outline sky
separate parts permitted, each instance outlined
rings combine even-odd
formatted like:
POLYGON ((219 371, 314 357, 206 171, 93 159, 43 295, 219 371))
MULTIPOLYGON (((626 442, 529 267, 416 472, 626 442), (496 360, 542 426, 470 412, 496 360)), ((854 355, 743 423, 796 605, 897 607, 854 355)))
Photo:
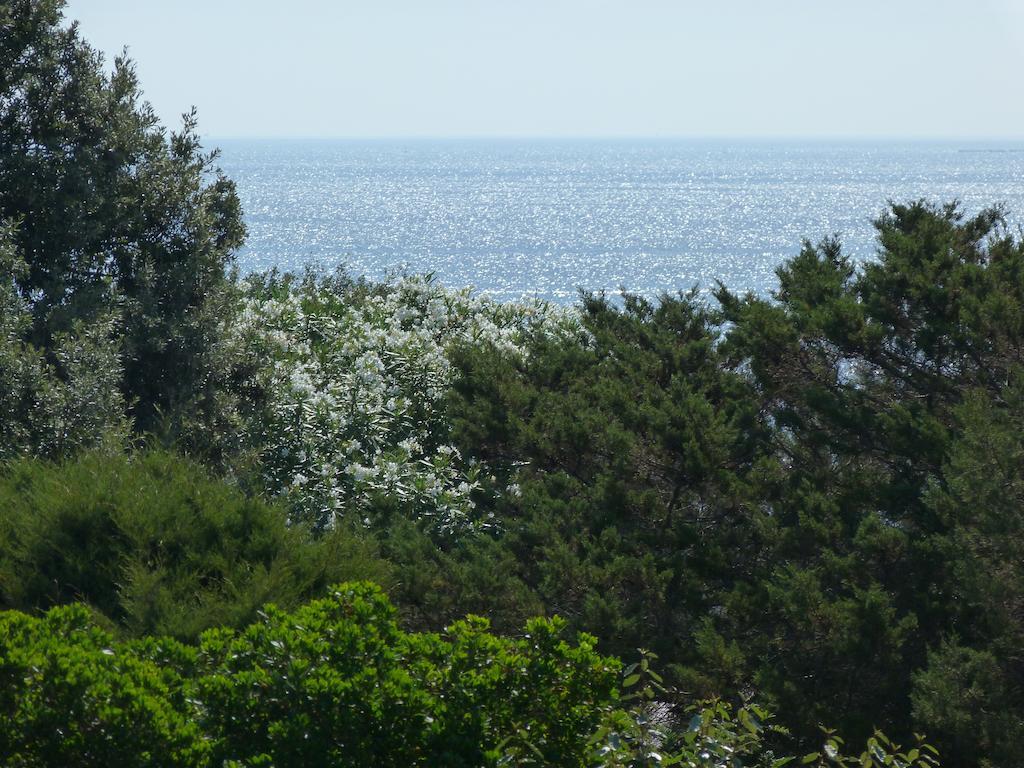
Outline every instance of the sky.
POLYGON ((200 132, 213 137, 399 137, 532 136, 569 137, 716 137, 1023 138, 1024 129, 1024 0, 459 0, 69 0, 65 15, 80 22, 82 35, 111 59, 127 45, 147 98, 170 127, 193 105, 198 109, 200 132))

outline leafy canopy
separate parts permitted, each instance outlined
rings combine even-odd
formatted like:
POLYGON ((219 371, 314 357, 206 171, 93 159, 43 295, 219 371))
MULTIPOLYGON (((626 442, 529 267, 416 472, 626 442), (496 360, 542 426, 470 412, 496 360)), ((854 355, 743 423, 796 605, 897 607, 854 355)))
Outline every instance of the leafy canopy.
POLYGON ((53 351, 61 334, 104 317, 116 316, 114 334, 122 346, 123 372, 117 383, 139 431, 163 430, 172 437, 200 441, 195 432, 223 429, 222 368, 216 354, 232 296, 229 268, 245 234, 234 185, 215 169, 216 155, 201 151, 194 114, 186 115, 180 131, 168 133, 142 98, 133 66, 125 56, 116 58, 112 73, 105 72, 101 55, 81 39, 76 24, 62 24, 63 0, 11 0, 0 4, 0 223, 11 223, 13 247, 28 268, 0 276, 13 282, 32 314, 30 340, 39 350, 53 351))

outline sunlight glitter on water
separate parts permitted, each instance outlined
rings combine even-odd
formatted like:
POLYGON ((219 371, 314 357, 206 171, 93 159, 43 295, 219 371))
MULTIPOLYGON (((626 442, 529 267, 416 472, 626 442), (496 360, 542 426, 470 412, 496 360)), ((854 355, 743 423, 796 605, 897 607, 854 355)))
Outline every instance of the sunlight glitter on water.
POLYGON ((939 202, 960 199, 968 213, 997 202, 1006 203, 1014 223, 1024 214, 1024 146, 939 143, 902 144, 619 140, 613 141, 237 141, 210 142, 222 148, 221 166, 238 184, 250 237, 238 260, 243 271, 277 267, 295 270, 312 263, 378 278, 396 269, 433 273, 450 286, 472 285, 497 299, 536 296, 560 302, 574 301, 578 288, 615 291, 621 286, 645 295, 711 286, 720 278, 735 290, 768 291, 775 285, 774 268, 798 251, 802 240, 840 233, 850 254, 869 259, 875 251, 871 222, 890 199, 901 201, 923 197, 939 202))

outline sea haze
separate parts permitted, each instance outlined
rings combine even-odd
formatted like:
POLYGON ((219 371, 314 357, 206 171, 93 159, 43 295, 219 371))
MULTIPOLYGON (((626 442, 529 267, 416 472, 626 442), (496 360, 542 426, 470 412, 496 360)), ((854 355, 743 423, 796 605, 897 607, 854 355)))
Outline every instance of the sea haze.
POLYGON ((242 271, 345 265, 351 273, 378 279, 393 271, 432 272, 450 286, 470 285, 501 300, 533 295, 560 302, 574 301, 579 289, 617 291, 620 287, 649 296, 700 286, 707 290, 719 278, 734 289, 764 293, 776 286, 775 267, 798 251, 802 241, 837 233, 855 258, 871 258, 875 251, 871 220, 884 210, 887 199, 902 201, 923 197, 938 202, 959 199, 969 214, 995 202, 1007 205, 1013 226, 1024 219, 1024 143, 867 143, 641 140, 507 140, 210 140, 222 150, 220 166, 237 183, 250 236, 238 259, 242 271))

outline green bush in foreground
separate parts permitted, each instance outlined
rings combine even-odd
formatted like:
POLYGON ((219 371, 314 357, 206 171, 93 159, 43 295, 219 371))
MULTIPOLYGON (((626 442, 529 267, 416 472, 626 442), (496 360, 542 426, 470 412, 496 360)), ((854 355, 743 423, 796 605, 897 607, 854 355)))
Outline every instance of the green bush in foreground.
POLYGON ((5 765, 91 765, 460 766, 497 765, 501 757, 529 756, 546 765, 585 765, 591 750, 589 739, 616 693, 618 662, 597 655, 593 639, 582 635, 575 644, 563 640, 561 621, 532 620, 521 640, 491 636, 481 618, 457 622, 441 635, 403 633, 396 624, 393 609, 377 586, 353 583, 334 588, 327 599, 316 601, 291 614, 269 607, 260 621, 239 632, 223 629, 206 633, 195 650, 174 641, 115 642, 110 635, 89 625, 87 612, 81 607, 58 608, 40 620, 12 612, 0 616, 0 698, 7 717, 0 721, 0 761, 5 765))
MULTIPOLYGON (((92 623, 84 606, 57 607, 40 619, 9 611, 0 616, 0 761, 4 766, 297 766, 629 766, 682 765, 735 768, 745 765, 778 768, 794 758, 777 758, 765 743, 770 716, 753 705, 736 710, 717 701, 688 712, 688 725, 678 732, 660 728, 650 710, 662 688, 646 657, 625 671, 620 690, 620 662, 596 653, 594 638, 582 634, 570 643, 561 620, 533 619, 519 639, 490 635, 485 619, 468 617, 438 634, 405 633, 397 626, 394 609, 377 586, 351 582, 330 589, 329 596, 290 613, 270 606, 245 630, 215 629, 204 634, 196 647, 151 638, 120 643, 92 623)), ((842 740, 828 733, 821 751, 802 758, 804 765, 932 768, 938 765, 929 746, 902 752, 878 733, 860 757, 842 757, 842 740)))
POLYGON ((164 646, 153 641, 137 647, 115 645, 111 636, 91 623, 88 611, 82 605, 55 608, 40 620, 15 612, 0 613, 0 712, 0 762, 5 766, 65 766, 69 768, 93 766, 196 766, 205 764, 208 751, 198 726, 191 720, 183 698, 182 679, 171 663, 194 660, 194 654, 172 642, 164 646))
POLYGON ((196 695, 208 711, 207 729, 218 737, 215 758, 257 764, 263 759, 276 765, 433 765, 466 766, 492 764, 505 752, 536 756, 543 764, 582 765, 603 706, 614 699, 618 663, 595 653, 593 638, 581 634, 575 646, 562 639, 563 622, 537 619, 528 623, 523 639, 505 639, 488 634, 485 620, 472 618, 453 624, 442 634, 405 634, 397 626, 393 609, 377 587, 349 584, 335 588, 328 599, 314 602, 291 615, 270 609, 264 620, 240 633, 212 632, 203 637, 200 652, 202 672, 196 683, 196 695))

